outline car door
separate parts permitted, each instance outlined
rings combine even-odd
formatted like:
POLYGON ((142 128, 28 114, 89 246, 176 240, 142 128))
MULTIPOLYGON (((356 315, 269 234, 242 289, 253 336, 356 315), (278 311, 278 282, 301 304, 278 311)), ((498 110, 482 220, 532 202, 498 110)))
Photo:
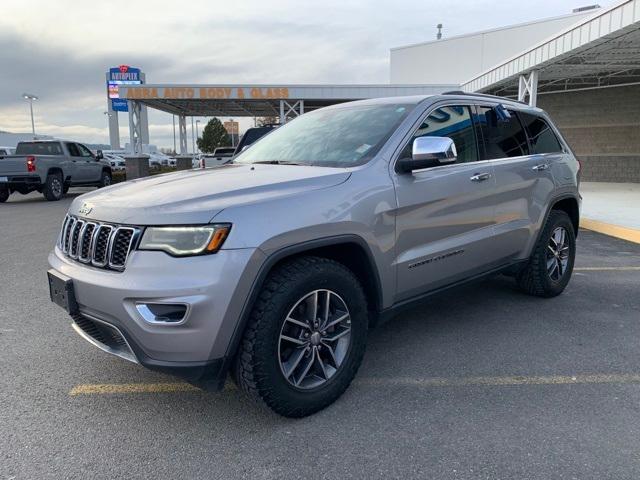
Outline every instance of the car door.
POLYGON ((88 182, 88 173, 86 167, 86 159, 83 158, 77 144, 68 141, 65 145, 69 154, 69 158, 71 159, 71 164, 70 173, 72 184, 80 184, 88 182))
POLYGON ((77 143, 77 147, 84 162, 83 167, 86 173, 85 178, 86 178, 85 182, 98 182, 101 177, 103 167, 101 162, 99 162, 87 147, 81 144, 77 143))
POLYGON ((470 106, 449 103, 439 105, 427 112, 401 150, 397 158, 409 157, 414 139, 425 135, 449 137, 453 140, 457 151, 457 160, 454 164, 439 165, 407 173, 398 173, 394 168, 391 173, 395 187, 397 200, 396 223, 396 248, 397 290, 396 301, 401 301, 490 269, 496 257, 492 249, 494 216, 493 198, 495 183, 491 162, 479 160, 477 132, 472 120, 470 106))
POLYGON ((506 262, 513 260, 526 258, 530 241, 544 217, 549 199, 555 188, 553 178, 547 160, 540 155, 532 154, 525 129, 519 117, 520 112, 497 105, 478 105, 476 120, 481 132, 483 158, 491 162, 493 166, 497 188, 497 194, 495 198, 496 232, 494 248, 501 253, 502 259, 506 262))

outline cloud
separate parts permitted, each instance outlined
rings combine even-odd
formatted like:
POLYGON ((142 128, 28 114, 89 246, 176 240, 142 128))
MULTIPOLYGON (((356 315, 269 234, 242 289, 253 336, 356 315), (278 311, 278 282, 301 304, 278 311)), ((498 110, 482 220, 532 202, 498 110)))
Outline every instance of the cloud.
MULTIPOLYGON (((435 38, 437 23, 444 22, 444 35, 448 36, 570 12, 573 7, 585 4, 583 0, 541 0, 530 4, 508 0, 441 1, 427 0, 398 2, 393 0, 327 0, 319 2, 245 0, 236 3, 193 0, 184 5, 162 0, 112 0, 108 2, 89 2, 85 0, 2 0, 3 14, 0 19, 0 130, 30 131, 28 105, 20 98, 23 92, 36 94, 41 98, 35 105, 36 130, 93 143, 106 143, 106 98, 104 74, 108 67, 123 63, 142 67, 150 83, 388 83, 389 48, 435 38)), ((150 111, 151 141, 161 146, 173 146, 171 115, 150 111)), ((121 126, 127 126, 126 116, 120 115, 121 126)))

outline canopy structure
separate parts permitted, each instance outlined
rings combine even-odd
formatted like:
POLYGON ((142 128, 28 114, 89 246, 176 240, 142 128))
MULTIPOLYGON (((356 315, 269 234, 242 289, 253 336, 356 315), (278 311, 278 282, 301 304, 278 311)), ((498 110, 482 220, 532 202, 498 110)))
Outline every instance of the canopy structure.
POLYGON ((458 88, 458 85, 280 85, 276 84, 264 85, 232 84, 211 85, 193 84, 146 84, 142 85, 121 85, 119 91, 119 96, 129 101, 129 120, 131 143, 134 155, 142 153, 142 140, 141 123, 139 119, 142 105, 176 115, 179 119, 180 147, 180 154, 187 154, 186 117, 194 116, 247 117, 278 117, 281 123, 309 111, 333 104, 362 99, 414 95, 431 95, 458 88))
POLYGON ((636 83, 640 82, 640 0, 626 0, 602 10, 540 43, 463 83, 462 90, 472 92, 482 92, 505 96, 517 96, 521 100, 528 99, 530 104, 535 105, 538 92, 553 92, 636 83))

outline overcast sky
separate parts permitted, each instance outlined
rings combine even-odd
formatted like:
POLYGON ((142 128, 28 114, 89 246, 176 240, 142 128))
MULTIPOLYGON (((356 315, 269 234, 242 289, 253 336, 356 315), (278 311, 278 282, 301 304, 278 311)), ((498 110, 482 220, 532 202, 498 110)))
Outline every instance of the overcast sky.
MULTIPOLYGON (((444 37, 569 13, 576 7, 595 3, 589 0, 422 0, 418 1, 388 0, 325 0, 318 2, 299 0, 244 1, 192 0, 182 2, 157 0, 1 0, 0 33, 0 131, 30 132, 29 105, 20 97, 24 91, 41 97, 35 105, 36 132, 93 143, 107 143, 105 72, 110 66, 126 64, 143 68, 149 83, 389 83, 389 48, 434 39, 437 23, 444 23, 444 37)), ((171 115, 150 111, 150 142, 165 147, 173 145, 171 115)), ((127 141, 128 131, 121 127, 122 145, 127 141)), ((120 126, 127 125, 126 114, 120 114, 120 126)), ((598 0, 601 6, 609 6, 613 0, 598 0)))

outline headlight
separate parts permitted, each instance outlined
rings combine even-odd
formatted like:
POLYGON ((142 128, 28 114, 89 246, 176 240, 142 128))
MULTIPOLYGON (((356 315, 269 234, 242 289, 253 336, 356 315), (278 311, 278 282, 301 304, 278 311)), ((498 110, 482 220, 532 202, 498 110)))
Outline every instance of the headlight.
POLYGON ((231 226, 227 224, 216 224, 212 225, 200 226, 152 227, 146 228, 143 235, 138 250, 156 250, 163 251, 174 256, 189 256, 213 253, 217 252, 221 247, 229 232, 231 226))

